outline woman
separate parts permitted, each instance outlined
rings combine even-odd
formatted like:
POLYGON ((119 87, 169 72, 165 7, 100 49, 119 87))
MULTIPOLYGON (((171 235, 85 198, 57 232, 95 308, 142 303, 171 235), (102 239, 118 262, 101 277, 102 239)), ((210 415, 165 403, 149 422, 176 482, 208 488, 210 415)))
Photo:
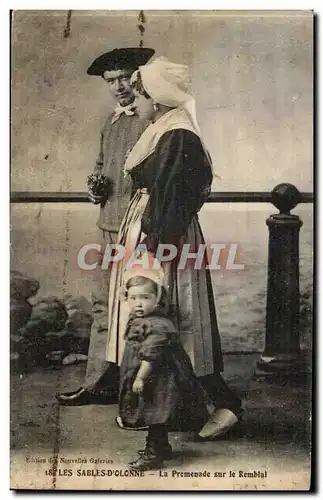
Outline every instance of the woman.
MULTIPOLYGON (((164 58, 159 58, 135 71, 132 80, 140 117, 152 120, 152 124, 147 128, 129 154, 125 164, 125 175, 131 175, 134 192, 119 232, 118 243, 126 247, 126 258, 133 254, 139 244, 145 244, 150 252, 155 255, 159 244, 174 244, 180 252, 184 244, 190 244, 190 252, 196 252, 204 241, 197 215, 209 192, 213 176, 210 158, 203 144, 195 114, 195 100, 186 92, 189 81, 188 67, 170 62, 164 58)), ((223 369, 222 357, 210 275, 205 262, 198 269, 194 269, 195 262, 190 261, 183 269, 179 269, 178 260, 163 263, 166 284, 173 307, 181 341, 203 386, 212 398, 217 409, 200 433, 201 438, 213 438, 225 431, 238 421, 241 405, 240 400, 229 390, 220 374, 223 369)), ((127 305, 119 298, 127 259, 120 263, 113 267, 110 285, 109 308, 110 327, 107 348, 107 360, 120 364, 124 348, 124 335, 128 318, 127 305)))

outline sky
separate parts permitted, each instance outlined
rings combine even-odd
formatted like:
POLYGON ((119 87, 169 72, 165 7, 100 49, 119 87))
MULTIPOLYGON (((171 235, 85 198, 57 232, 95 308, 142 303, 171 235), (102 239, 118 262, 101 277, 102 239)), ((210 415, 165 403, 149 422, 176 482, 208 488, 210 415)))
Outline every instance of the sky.
MULTIPOLYGON (((309 12, 283 14, 241 14, 146 11, 144 44, 156 49, 156 56, 163 55, 176 62, 184 62, 190 66, 192 79, 191 90, 196 99, 198 117, 204 139, 213 159, 214 169, 221 179, 215 181, 212 189, 222 191, 268 191, 281 182, 292 182, 302 191, 312 191, 312 123, 313 119, 312 100, 312 16, 309 12)), ((102 79, 88 76, 85 71, 94 58, 106 51, 119 46, 137 46, 139 42, 137 11, 72 11, 70 37, 64 38, 67 11, 19 11, 14 14, 12 60, 12 191, 84 191, 86 177, 92 170, 98 151, 100 129, 113 104, 102 79)))

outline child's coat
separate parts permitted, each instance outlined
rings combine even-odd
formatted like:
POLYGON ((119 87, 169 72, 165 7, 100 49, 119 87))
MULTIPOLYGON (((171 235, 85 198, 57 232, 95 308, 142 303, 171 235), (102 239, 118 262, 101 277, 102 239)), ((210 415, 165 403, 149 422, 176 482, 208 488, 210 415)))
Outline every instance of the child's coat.
POLYGON ((125 425, 136 428, 143 425, 166 424, 171 430, 196 430, 207 420, 208 416, 205 404, 204 393, 195 375, 189 358, 180 343, 178 335, 172 322, 157 311, 152 315, 145 318, 130 318, 126 332, 126 344, 121 366, 120 381, 119 413, 125 425), (145 382, 143 394, 138 395, 131 390, 142 360, 146 360, 153 364, 153 370, 145 382))

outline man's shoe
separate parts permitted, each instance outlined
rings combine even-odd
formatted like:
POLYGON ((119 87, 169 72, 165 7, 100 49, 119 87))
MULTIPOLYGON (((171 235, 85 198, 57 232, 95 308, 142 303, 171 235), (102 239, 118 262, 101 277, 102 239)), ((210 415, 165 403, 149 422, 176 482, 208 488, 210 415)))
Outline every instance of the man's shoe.
POLYGON ((134 427, 130 427, 124 424, 121 417, 119 416, 118 415, 115 419, 115 421, 119 428, 123 429, 124 430, 142 431, 144 431, 148 430, 148 426, 134 427))
POLYGON ((239 422, 239 418, 243 415, 241 411, 238 416, 234 414, 231 410, 227 409, 218 409, 211 415, 208 421, 197 435, 204 440, 212 440, 226 433, 230 430, 239 422))
MULTIPOLYGON (((172 447, 169 443, 159 450, 159 454, 162 460, 171 460, 173 455, 172 454, 172 447)), ((145 448, 140 450, 138 450, 138 452, 139 456, 143 456, 146 452, 145 448)))
POLYGON ((66 401, 72 399, 73 399, 78 396, 78 395, 84 391, 84 389, 85 388, 81 387, 75 391, 68 392, 62 393, 56 393, 56 398, 59 402, 66 401))
POLYGON ((95 404, 98 405, 104 405, 113 404, 117 403, 117 394, 111 394, 95 392, 91 392, 85 388, 81 388, 76 391, 65 393, 57 393, 56 398, 61 405, 68 406, 79 406, 95 404))

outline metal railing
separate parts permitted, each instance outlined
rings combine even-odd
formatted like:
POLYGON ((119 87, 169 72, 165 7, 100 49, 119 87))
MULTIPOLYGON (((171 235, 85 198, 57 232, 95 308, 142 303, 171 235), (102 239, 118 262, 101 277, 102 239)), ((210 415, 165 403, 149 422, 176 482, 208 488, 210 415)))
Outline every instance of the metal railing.
MULTIPOLYGON (((12 192, 10 200, 11 203, 53 203, 57 202, 64 203, 86 203, 90 201, 86 192, 25 192, 12 192)), ((272 192, 234 192, 211 192, 207 201, 209 203, 237 203, 241 202, 254 203, 272 203, 272 192)), ((301 197, 300 203, 313 203, 313 194, 309 192, 300 193, 301 197)))

